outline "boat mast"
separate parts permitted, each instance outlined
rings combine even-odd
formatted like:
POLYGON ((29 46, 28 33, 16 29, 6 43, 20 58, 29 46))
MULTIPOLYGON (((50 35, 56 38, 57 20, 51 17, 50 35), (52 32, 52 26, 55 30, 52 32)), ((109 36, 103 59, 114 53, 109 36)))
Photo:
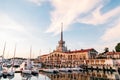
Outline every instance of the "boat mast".
POLYGON ((29 61, 29 65, 30 71, 32 66, 31 59, 32 49, 32 45, 30 48, 30 56, 29 61))
POLYGON ((14 63, 16 51, 16 43, 15 45, 14 52, 13 59, 12 70, 13 70, 14 63))
POLYGON ((3 51, 2 60, 3 62, 4 54, 5 54, 6 42, 5 42, 3 51))
POLYGON ((30 48, 30 58, 28 59, 31 59, 32 49, 32 45, 30 48))
POLYGON ((41 60, 40 55, 41 57, 41 48, 39 51, 39 62, 41 60))

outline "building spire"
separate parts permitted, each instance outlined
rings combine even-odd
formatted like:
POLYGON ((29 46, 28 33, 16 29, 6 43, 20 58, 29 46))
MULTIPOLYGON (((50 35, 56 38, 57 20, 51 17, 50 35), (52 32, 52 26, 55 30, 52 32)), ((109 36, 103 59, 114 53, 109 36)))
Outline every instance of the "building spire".
POLYGON ((61 41, 63 41, 63 23, 61 23, 61 41))
POLYGON ((58 41, 58 47, 57 45, 56 51, 62 52, 66 52, 67 50, 67 48, 65 46, 65 41, 63 39, 63 23, 61 23, 61 32, 60 37, 60 41, 58 41))

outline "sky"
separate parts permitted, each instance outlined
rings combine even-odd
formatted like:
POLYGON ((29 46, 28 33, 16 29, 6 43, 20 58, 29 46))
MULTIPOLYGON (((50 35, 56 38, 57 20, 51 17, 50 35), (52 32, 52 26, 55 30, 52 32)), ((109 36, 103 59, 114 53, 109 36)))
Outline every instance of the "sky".
POLYGON ((5 58, 13 57, 15 46, 16 44, 16 57, 29 57, 30 53, 30 48, 32 45, 32 57, 35 58, 40 55, 46 54, 55 50, 59 40, 60 40, 60 33, 61 23, 63 23, 64 37, 64 41, 66 41, 66 45, 68 49, 72 50, 81 49, 85 49, 92 48, 96 49, 99 53, 103 52, 105 47, 108 47, 110 51, 113 51, 116 44, 120 42, 120 0, 0 0, 0 55, 4 54, 3 53, 4 45, 6 42, 5 53, 5 58))

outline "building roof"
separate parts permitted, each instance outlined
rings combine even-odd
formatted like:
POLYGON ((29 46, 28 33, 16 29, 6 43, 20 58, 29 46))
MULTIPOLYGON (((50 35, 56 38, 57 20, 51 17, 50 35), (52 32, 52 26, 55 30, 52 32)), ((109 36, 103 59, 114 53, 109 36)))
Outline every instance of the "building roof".
POLYGON ((45 54, 43 55, 40 56, 43 57, 48 55, 50 54, 45 54))
POLYGON ((77 50, 66 52, 67 53, 75 53, 84 52, 88 52, 95 49, 91 48, 89 49, 85 49, 77 50))
POLYGON ((107 52, 107 55, 111 55, 120 54, 120 52, 107 52))

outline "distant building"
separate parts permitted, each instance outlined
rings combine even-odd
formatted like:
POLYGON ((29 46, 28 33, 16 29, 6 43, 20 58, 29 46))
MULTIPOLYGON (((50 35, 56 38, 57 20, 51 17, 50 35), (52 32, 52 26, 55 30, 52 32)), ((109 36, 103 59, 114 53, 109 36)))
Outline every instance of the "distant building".
POLYGON ((61 26, 61 37, 59 43, 58 41, 58 46, 56 48, 56 50, 55 50, 49 54, 40 56, 40 61, 45 65, 51 67, 76 67, 80 65, 80 64, 84 64, 84 60, 93 59, 95 58, 98 52, 94 49, 93 48, 89 49, 83 49, 71 51, 66 49, 68 48, 65 46, 65 41, 63 41, 63 31, 61 26))
POLYGON ((116 52, 112 51, 114 52, 107 52, 106 54, 108 59, 109 58, 116 59, 120 59, 120 52, 116 52))

